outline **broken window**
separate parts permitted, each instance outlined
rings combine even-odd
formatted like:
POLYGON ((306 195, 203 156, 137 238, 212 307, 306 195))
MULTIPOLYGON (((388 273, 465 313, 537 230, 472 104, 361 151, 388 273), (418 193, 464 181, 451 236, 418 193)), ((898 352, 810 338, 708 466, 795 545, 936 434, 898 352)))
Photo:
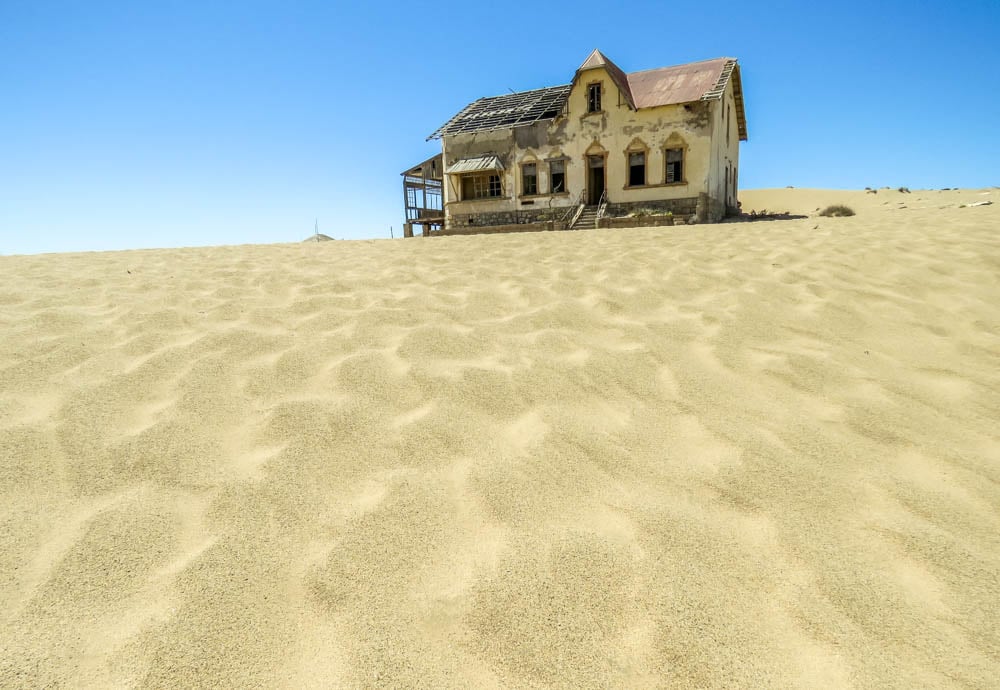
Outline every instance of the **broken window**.
POLYGON ((644 186, 646 183, 646 156, 644 152, 633 152, 628 154, 629 178, 628 186, 644 186))
POLYGON ((589 84, 588 91, 588 112, 600 112, 602 108, 601 99, 602 96, 601 91, 602 84, 600 83, 589 84))
POLYGON ((565 161, 560 160, 556 161, 551 161, 549 165, 551 193, 561 193, 566 191, 565 180, 565 161))
POLYGON ((683 149, 677 148, 666 149, 665 155, 666 161, 666 183, 676 183, 683 182, 683 149))
POLYGON ((522 164, 522 194, 526 196, 531 195, 536 195, 538 192, 537 177, 537 167, 535 163, 522 164))
POLYGON ((466 175, 462 177, 462 200, 477 199, 496 197, 502 196, 502 189, 501 180, 499 175, 490 173, 491 174, 480 174, 466 175))

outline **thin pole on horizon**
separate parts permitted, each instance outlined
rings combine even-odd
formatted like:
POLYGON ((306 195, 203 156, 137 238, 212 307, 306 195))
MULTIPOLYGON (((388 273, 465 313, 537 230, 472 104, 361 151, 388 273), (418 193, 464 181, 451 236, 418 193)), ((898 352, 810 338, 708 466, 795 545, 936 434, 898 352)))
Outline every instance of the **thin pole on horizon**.
POLYGON ((314 237, 318 242, 319 238, 318 221, 318 216, 315 220, 314 227, 314 237))
POLYGON ((390 236, 393 240, 394 238, 393 228, 391 225, 390 227, 390 236))

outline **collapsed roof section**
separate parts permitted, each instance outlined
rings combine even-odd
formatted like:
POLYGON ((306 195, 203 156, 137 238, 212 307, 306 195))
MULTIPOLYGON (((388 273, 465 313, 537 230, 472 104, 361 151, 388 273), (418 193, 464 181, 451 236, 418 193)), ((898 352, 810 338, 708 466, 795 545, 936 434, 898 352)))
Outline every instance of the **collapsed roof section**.
POLYGON ((500 129, 505 129, 532 124, 541 120, 553 119, 561 112, 570 91, 570 84, 479 99, 470 104, 431 135, 428 140, 461 133, 481 132, 500 129))

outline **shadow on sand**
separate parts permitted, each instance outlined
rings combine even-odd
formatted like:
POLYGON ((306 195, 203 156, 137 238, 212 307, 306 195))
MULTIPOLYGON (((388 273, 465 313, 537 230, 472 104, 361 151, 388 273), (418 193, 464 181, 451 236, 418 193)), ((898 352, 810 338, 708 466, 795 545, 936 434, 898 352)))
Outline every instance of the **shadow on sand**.
POLYGON ((787 220, 797 220, 809 218, 803 214, 793 214, 787 211, 779 212, 772 212, 765 209, 761 211, 756 211, 752 210, 748 213, 743 213, 725 218, 723 222, 749 222, 764 221, 787 220))

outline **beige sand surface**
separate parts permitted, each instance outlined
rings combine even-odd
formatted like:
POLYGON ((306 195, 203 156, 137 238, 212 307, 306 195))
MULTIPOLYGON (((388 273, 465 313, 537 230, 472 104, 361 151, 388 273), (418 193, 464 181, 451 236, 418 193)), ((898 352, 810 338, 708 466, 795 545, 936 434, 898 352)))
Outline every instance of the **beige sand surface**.
POLYGON ((0 263, 0 687, 145 687, 999 687, 1000 647, 1000 206, 958 207, 1000 196, 995 189, 939 192, 767 190, 743 194, 744 208, 812 212, 829 202, 848 202, 858 216, 671 228, 10 257, 0 263))

